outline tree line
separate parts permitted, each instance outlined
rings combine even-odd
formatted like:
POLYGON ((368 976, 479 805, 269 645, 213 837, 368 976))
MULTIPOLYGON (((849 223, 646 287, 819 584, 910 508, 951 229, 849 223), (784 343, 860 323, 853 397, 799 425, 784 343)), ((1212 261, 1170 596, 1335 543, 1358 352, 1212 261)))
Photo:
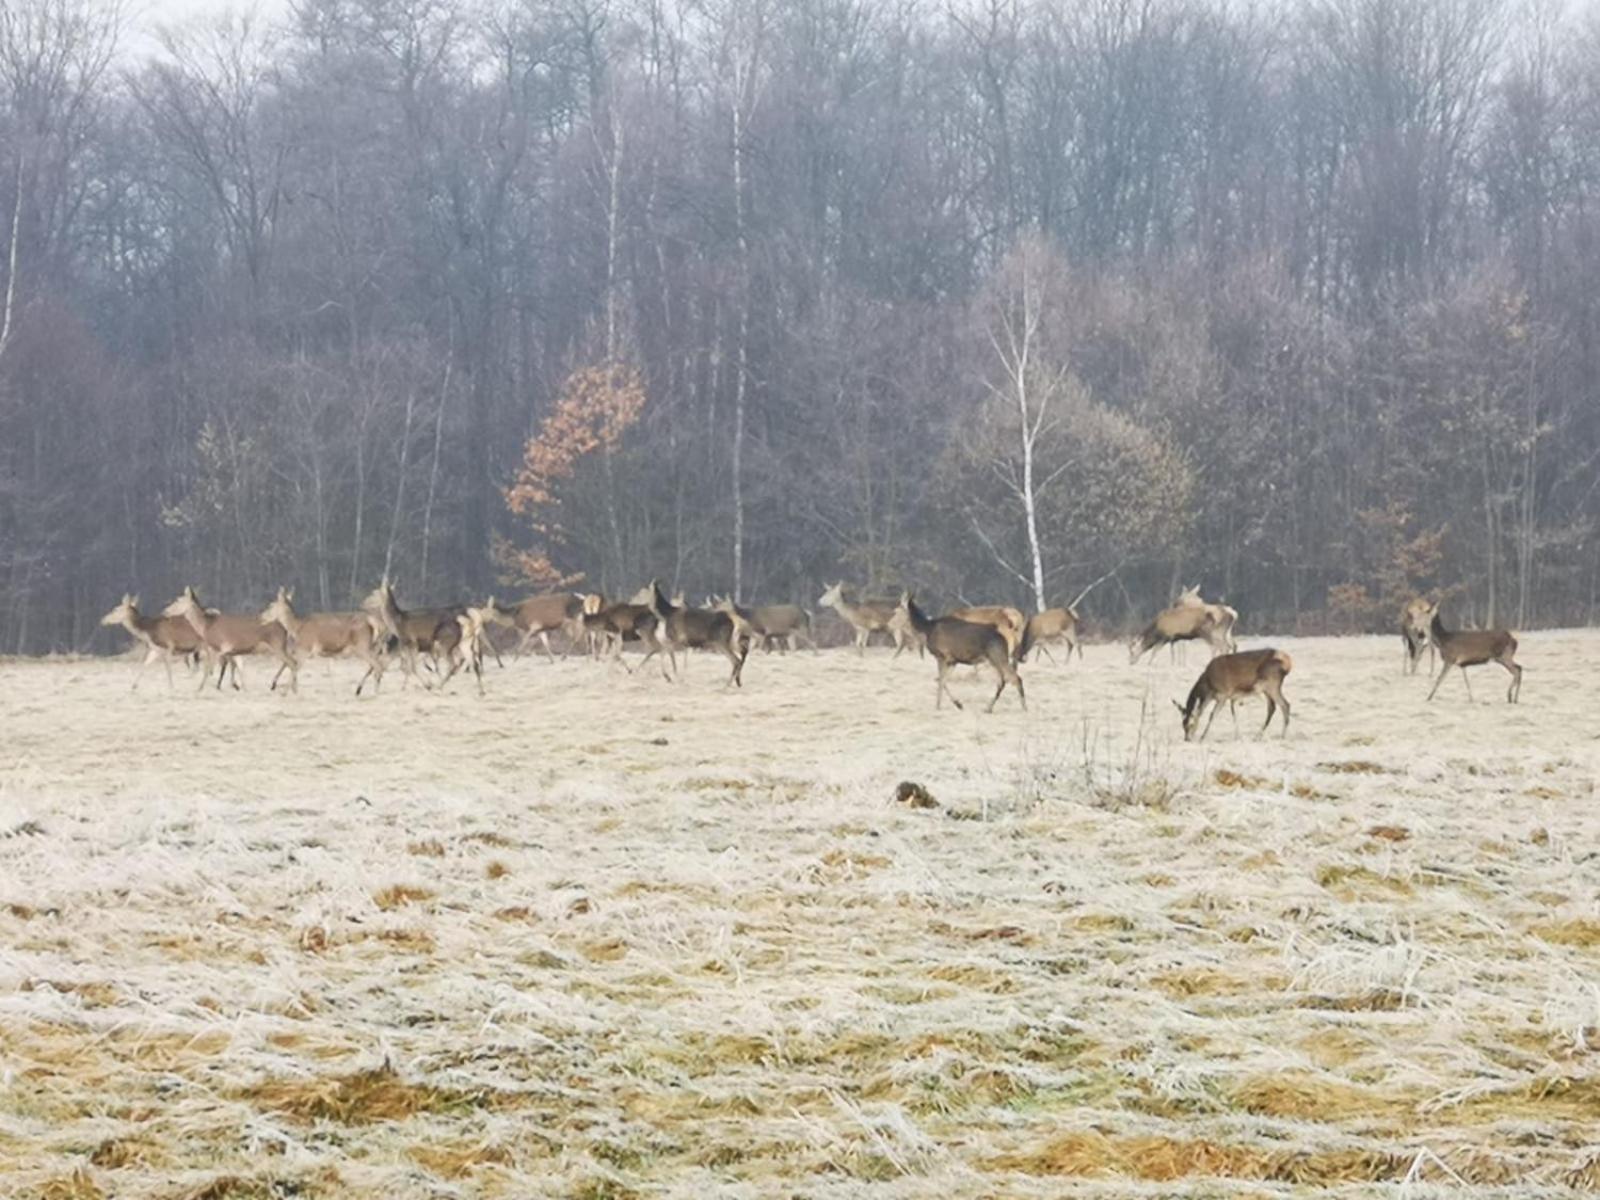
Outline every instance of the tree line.
POLYGON ((0 34, 0 652, 89 647, 102 611, 127 588, 168 596, 191 581, 224 606, 256 607, 282 583, 315 608, 347 608, 386 573, 419 600, 559 585, 622 593, 655 576, 669 589, 810 602, 833 579, 959 601, 1081 605, 1091 622, 1123 627, 1192 582, 1241 611, 1245 631, 1390 629, 1411 593, 1444 596, 1464 620, 1524 625, 1591 622, 1600 580, 1600 293, 1600 14, 1594 4, 1523 0, 294 0, 282 21, 232 13, 162 30, 154 53, 128 54, 129 10, 118 0, 4 0, 0 34))

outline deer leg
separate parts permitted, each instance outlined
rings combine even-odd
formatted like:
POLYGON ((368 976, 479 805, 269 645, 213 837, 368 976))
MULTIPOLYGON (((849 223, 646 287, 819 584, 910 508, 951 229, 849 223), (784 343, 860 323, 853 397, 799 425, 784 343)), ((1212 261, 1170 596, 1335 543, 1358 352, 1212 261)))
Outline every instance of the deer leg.
POLYGON ((858 656, 864 657, 866 647, 869 635, 869 631, 858 628, 856 634, 855 644, 858 651, 858 656))
MULTIPOLYGON (((137 691, 143 671, 156 656, 159 652, 155 645, 150 645, 140 665, 136 668, 131 690, 137 691)), ((172 680, 170 669, 170 658, 168 664, 168 670, 169 688, 172 680)))
POLYGON ((556 661, 552 649, 548 630, 541 630, 538 636, 545 651, 549 662, 554 665, 556 661))
POLYGON ((1447 661, 1443 666, 1434 682, 1433 686, 1428 695, 1427 700, 1431 701, 1434 697, 1443 679, 1447 675, 1450 665, 1447 661))
POLYGON ((1470 686, 1470 680, 1467 674, 1465 665, 1464 664, 1459 668, 1459 672, 1464 681, 1469 698, 1469 703, 1475 703, 1470 686))
POLYGON ((1203 741, 1209 735, 1209 731, 1220 707, 1220 699, 1213 697, 1210 702, 1210 712, 1205 729, 1201 732, 1200 739, 1203 741))
POLYGON ((1286 737, 1288 731, 1290 716, 1290 704, 1286 697, 1282 693, 1280 685, 1276 698, 1283 715, 1283 736, 1286 737))
POLYGON ((1500 663, 1512 677, 1508 684, 1507 699, 1508 703, 1517 703, 1520 698, 1520 687, 1522 668, 1513 661, 1499 659, 1500 663))
POLYGON ((1276 706, 1273 696, 1270 693, 1266 695, 1267 705, 1267 715, 1266 720, 1260 734, 1264 735, 1269 727, 1275 714, 1276 706))
MULTIPOLYGON (((1230 715, 1235 728, 1236 741, 1241 735, 1237 718, 1237 700, 1230 698, 1230 715)), ((1269 706, 1269 722, 1271 714, 1271 700, 1269 696, 1268 700, 1269 706)))

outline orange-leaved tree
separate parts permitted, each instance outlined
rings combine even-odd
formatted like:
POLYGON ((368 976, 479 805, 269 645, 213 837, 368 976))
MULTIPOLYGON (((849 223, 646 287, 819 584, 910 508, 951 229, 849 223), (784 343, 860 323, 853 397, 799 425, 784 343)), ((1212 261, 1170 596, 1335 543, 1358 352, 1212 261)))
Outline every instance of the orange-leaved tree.
POLYGON ((541 587, 568 587, 584 578, 584 572, 557 564, 572 532, 563 512, 563 502, 585 462, 595 458, 609 470, 609 458, 628 430, 637 422, 647 399, 640 373, 630 366, 614 362, 575 369, 565 380, 555 405, 526 444, 515 482, 504 492, 508 510, 527 519, 534 544, 522 549, 505 544, 497 547, 497 556, 510 575, 541 587))

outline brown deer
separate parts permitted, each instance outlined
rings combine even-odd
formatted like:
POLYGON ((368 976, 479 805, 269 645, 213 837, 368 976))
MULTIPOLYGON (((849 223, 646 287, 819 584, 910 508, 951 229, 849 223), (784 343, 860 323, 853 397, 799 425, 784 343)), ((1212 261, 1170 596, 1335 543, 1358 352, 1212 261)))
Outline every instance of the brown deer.
MULTIPOLYGON (((475 675, 479 696, 486 694, 483 681, 483 651, 488 640, 487 627, 494 624, 511 625, 516 624, 516 610, 507 610, 499 607, 492 595, 483 606, 468 606, 456 619, 461 631, 458 656, 475 675)), ((448 681, 460 664, 453 662, 451 671, 441 683, 441 687, 448 681)))
POLYGON ((291 674, 290 690, 297 693, 299 663, 290 649, 288 631, 276 622, 268 623, 250 615, 218 613, 204 608, 192 586, 187 586, 163 612, 164 616, 186 619, 200 637, 207 652, 207 665, 199 686, 203 690, 214 665, 217 670, 217 687, 219 691, 230 666, 234 667, 233 685, 236 689, 240 687, 237 660, 240 656, 259 653, 272 654, 291 674))
POLYGON ((1023 662, 1035 647, 1053 662, 1046 643, 1054 642, 1065 643, 1066 656, 1069 660, 1075 651, 1081 660, 1080 617, 1071 607, 1054 607, 1036 613, 1028 619, 1016 654, 1017 662, 1023 662))
POLYGON ((1400 630, 1405 650, 1405 670, 1409 675, 1417 672, 1424 648, 1429 651, 1430 664, 1428 674, 1432 673, 1436 653, 1431 640, 1429 627, 1435 606, 1425 599, 1418 597, 1407 602, 1402 611, 1400 621, 1400 630))
POLYGON ((969 606, 951 610, 946 616, 978 624, 990 625, 1006 639, 1008 650, 1014 662, 1025 631, 1026 621, 1021 610, 1009 606, 991 605, 987 606, 969 606))
POLYGON ((1473 700, 1466 667, 1494 662, 1505 668, 1511 676, 1507 693, 1507 703, 1519 703, 1523 668, 1514 661, 1518 644, 1515 635, 1505 630, 1447 630, 1444 626, 1437 605, 1431 605, 1429 626, 1431 638, 1438 650, 1442 665, 1428 697, 1431 701, 1450 668, 1457 667, 1466 685, 1469 701, 1473 700))
POLYGON ((575 594, 562 592, 537 595, 520 601, 511 610, 516 628, 523 634, 515 652, 520 658, 537 638, 541 643, 550 662, 555 662, 549 635, 553 630, 565 630, 571 643, 578 643, 582 630, 582 616, 585 610, 583 598, 575 594))
POLYGON ((174 686, 171 668, 174 658, 190 662, 203 648, 203 640, 186 619, 164 616, 148 617, 139 612, 138 597, 125 593, 119 603, 99 620, 102 626, 124 628, 147 649, 145 655, 135 674, 131 690, 137 690, 144 670, 150 663, 158 660, 164 662, 170 689, 174 686))
MULTIPOLYGON (((726 613, 693 608, 667 599, 657 581, 653 580, 634 597, 635 603, 645 603, 656 616, 664 631, 671 649, 705 648, 720 651, 730 660, 732 670, 725 686, 742 686, 742 670, 749 651, 750 643, 737 637, 734 622, 726 613)), ((683 600, 680 592, 677 601, 683 600)))
POLYGON ((1010 649, 1004 636, 992 625, 975 623, 953 617, 929 618, 916 604, 910 592, 903 592, 898 607, 908 623, 920 636, 937 663, 936 709, 942 707, 942 700, 947 694, 958 709, 964 707, 947 687, 947 676, 954 665, 989 663, 1000 676, 999 685, 986 710, 991 712, 1008 683, 1015 687, 1023 710, 1027 708, 1023 683, 1012 661, 1010 649))
POLYGON ((863 655, 872 632, 886 632, 894 639, 897 655, 914 638, 914 631, 904 624, 904 617, 897 624, 895 615, 901 610, 891 602, 870 600, 853 603, 845 600, 842 581, 830 585, 818 600, 818 607, 830 607, 854 629, 854 642, 859 654, 863 655))
POLYGON ((1130 663, 1136 663, 1147 652, 1152 652, 1161 646, 1191 640, 1204 640, 1211 646, 1213 656, 1228 651, 1232 644, 1230 610, 1222 606, 1180 604, 1163 610, 1130 645, 1130 663))
MULTIPOLYGON (((302 616, 293 608, 293 590, 280 587, 275 598, 257 617, 261 622, 282 625, 298 658, 355 656, 368 666, 356 688, 356 695, 360 696, 368 679, 374 682, 374 694, 378 693, 386 664, 385 653, 387 639, 367 614, 355 612, 316 613, 302 616)), ((274 688, 286 667, 281 665, 273 683, 274 688)))
POLYGON ((1212 710, 1201 739, 1207 735, 1221 702, 1228 701, 1232 712, 1238 699, 1259 693, 1267 698, 1267 717, 1261 732, 1269 727, 1277 707, 1281 706, 1283 714, 1283 735, 1287 735, 1291 707, 1282 690, 1283 681, 1292 669, 1292 660, 1286 652, 1270 648, 1222 655, 1212 659, 1191 690, 1184 705, 1173 704, 1181 711, 1185 740, 1191 742, 1208 703, 1212 710))
POLYGON ((799 650, 802 639, 809 645, 815 655, 818 651, 811 629, 811 615, 799 605, 789 604, 759 605, 747 609, 734 605, 730 597, 708 597, 707 607, 740 618, 748 628, 749 633, 768 653, 775 646, 783 653, 799 650))
POLYGON ((1225 650, 1230 653, 1237 651, 1237 645, 1233 635, 1234 626, 1238 618, 1238 612, 1228 605, 1207 603, 1201 598, 1199 585, 1192 585, 1183 591, 1175 602, 1175 607, 1195 607, 1205 609, 1217 624, 1220 634, 1220 640, 1225 650))
POLYGON ((647 647, 647 653, 640 663, 641 667, 653 658, 661 654, 660 664, 663 675, 670 681, 673 677, 667 668, 671 654, 661 642, 662 623, 654 611, 646 604, 618 602, 607 605, 597 612, 584 614, 582 618, 584 630, 592 638, 609 643, 611 660, 620 663, 631 675, 632 671, 622 659, 624 644, 636 641, 647 647))
POLYGON ((372 616, 389 636, 397 642, 406 679, 416 678, 426 687, 430 686, 418 672, 419 655, 426 656, 437 675, 441 658, 452 665, 451 676, 459 668, 462 631, 457 619, 465 610, 465 606, 407 610, 400 607, 391 582, 386 578, 362 601, 362 611, 372 616))

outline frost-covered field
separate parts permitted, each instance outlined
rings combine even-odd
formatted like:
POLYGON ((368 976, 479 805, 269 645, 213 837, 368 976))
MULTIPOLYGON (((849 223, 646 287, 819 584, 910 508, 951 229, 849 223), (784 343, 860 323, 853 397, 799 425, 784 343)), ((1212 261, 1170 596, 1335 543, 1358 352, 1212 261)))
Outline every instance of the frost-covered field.
POLYGON ((1121 646, 1092 646, 1081 665, 1025 667, 1031 711, 1008 695, 985 717, 988 682, 956 681, 969 710, 935 712, 931 663, 844 652, 752 659, 742 694, 722 692, 723 667, 697 657, 685 682, 529 658, 488 675, 490 694, 401 692, 397 672, 377 700, 353 700, 354 666, 308 667, 298 698, 268 695, 257 663, 243 695, 170 693, 154 669, 134 696, 127 661, 0 664, 0 1193, 36 1197, 933 1197, 1336 1194, 1549 1196, 1600 1189, 1600 810, 1595 793, 1600 634, 1524 635, 1524 704, 1508 708, 1498 667, 1474 672, 1475 706, 1454 678, 1428 706, 1424 677, 1401 677, 1399 638, 1277 641, 1294 655, 1292 736, 1256 741, 1260 701, 1241 712, 1242 740, 1223 713, 1207 745, 1183 746, 1172 707, 1202 665, 1129 668, 1121 646), (895 804, 900 780, 925 784, 938 807, 895 804))

